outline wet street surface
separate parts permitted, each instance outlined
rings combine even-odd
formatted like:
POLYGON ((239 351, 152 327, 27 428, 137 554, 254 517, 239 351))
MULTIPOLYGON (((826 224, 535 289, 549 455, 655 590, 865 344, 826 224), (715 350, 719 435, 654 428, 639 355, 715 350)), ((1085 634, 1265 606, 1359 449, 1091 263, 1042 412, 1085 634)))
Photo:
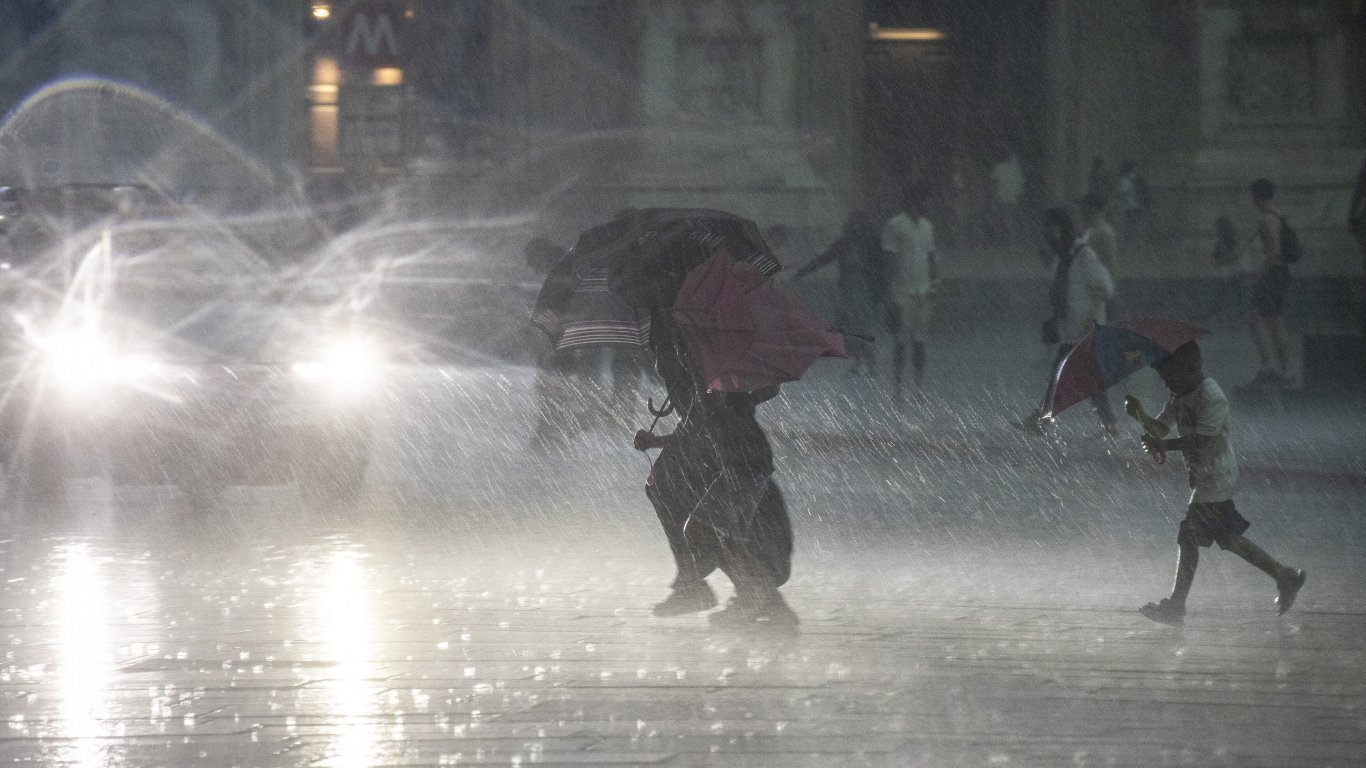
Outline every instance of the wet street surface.
MULTIPOLYGON (((1245 480, 1237 503, 1254 525, 1248 535, 1286 562, 1309 570, 1309 582, 1291 614, 1277 617, 1271 580, 1217 549, 1203 557, 1184 630, 1148 623, 1134 609, 1168 591, 1186 482, 1180 467, 1152 467, 1129 441, 1116 445, 1095 437, 1090 413, 1068 418, 1057 440, 1034 440, 1004 426, 1034 388, 984 376, 971 393, 945 385, 933 402, 894 408, 872 385, 835 371, 793 388, 766 412, 798 542, 792 582, 783 590, 802 621, 796 634, 712 631, 704 617, 651 618, 673 575, 667 548, 640 490, 648 461, 625 447, 635 420, 601 423, 559 452, 530 451, 526 371, 425 372, 396 399, 362 498, 353 508, 323 508, 286 487, 231 488, 215 509, 192 510, 169 488, 117 488, 80 480, 60 509, 6 509, 0 553, 0 762, 24 765, 109 766, 630 765, 837 766, 1351 766, 1366 763, 1366 532, 1362 437, 1334 406, 1297 413, 1236 411, 1245 480)), ((711 580, 723 602, 731 589, 719 573, 711 580)))

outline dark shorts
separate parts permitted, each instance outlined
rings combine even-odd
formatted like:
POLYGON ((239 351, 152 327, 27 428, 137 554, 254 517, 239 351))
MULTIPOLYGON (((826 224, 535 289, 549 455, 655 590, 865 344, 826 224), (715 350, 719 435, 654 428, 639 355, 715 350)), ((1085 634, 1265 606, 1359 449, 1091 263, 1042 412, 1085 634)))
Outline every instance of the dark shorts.
POLYGON ((1267 272, 1259 276, 1252 285, 1251 303, 1261 318, 1273 318, 1282 316, 1285 311, 1286 294, 1291 280, 1288 268, 1283 264, 1277 264, 1267 272))
POLYGON ((1240 536, 1250 527, 1250 523, 1238 512, 1232 500, 1227 501, 1190 504, 1185 518, 1180 525, 1182 535, 1190 535, 1197 546, 1208 547, 1217 542, 1222 549, 1228 549, 1233 540, 1240 536))

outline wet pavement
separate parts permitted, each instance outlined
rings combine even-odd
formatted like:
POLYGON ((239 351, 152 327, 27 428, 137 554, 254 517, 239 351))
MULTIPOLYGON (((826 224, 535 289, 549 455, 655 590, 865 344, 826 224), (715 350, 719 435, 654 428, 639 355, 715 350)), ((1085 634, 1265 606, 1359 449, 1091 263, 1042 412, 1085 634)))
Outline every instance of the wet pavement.
MULTIPOLYGON (((803 620, 797 634, 714 632, 702 616, 662 620, 648 615, 672 576, 664 542, 640 491, 648 460, 624 447, 635 421, 601 422, 557 452, 529 449, 530 377, 524 369, 423 370, 394 391, 364 497, 352 508, 319 508, 288 488, 232 488, 215 510, 190 510, 170 488, 111 489, 96 480, 75 483, 63 508, 5 512, 0 545, 0 763, 84 766, 661 765, 803 766, 1348 766, 1366 764, 1366 477, 1359 403, 1329 403, 1294 412, 1234 408, 1245 477, 1238 507, 1255 523, 1249 535, 1283 560, 1310 569, 1309 583, 1291 614, 1276 616, 1271 581, 1224 552, 1203 557, 1184 630, 1150 624, 1133 610, 1168 589, 1185 492, 1181 469, 1151 466, 1131 443, 1103 441, 1089 413, 1066 414, 1055 440, 1032 439, 1005 426, 1043 387, 1026 349, 1011 367, 981 367, 982 352, 944 349, 924 401, 897 407, 880 387, 830 365, 765 409, 798 539, 793 581, 783 590, 803 620)), ((712 581, 724 601, 730 588, 719 574, 712 581)))

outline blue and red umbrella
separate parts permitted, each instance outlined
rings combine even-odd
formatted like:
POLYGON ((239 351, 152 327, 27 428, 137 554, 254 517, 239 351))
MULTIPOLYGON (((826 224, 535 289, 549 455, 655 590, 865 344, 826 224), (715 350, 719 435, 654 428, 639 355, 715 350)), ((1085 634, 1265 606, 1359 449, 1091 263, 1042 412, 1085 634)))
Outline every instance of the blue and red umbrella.
POLYGON ((1169 355, 1182 345, 1209 333, 1206 329, 1182 321, 1160 318, 1142 318, 1098 326, 1085 336, 1068 354, 1056 371, 1052 395, 1045 418, 1051 418, 1068 407, 1103 392, 1136 371, 1169 355))

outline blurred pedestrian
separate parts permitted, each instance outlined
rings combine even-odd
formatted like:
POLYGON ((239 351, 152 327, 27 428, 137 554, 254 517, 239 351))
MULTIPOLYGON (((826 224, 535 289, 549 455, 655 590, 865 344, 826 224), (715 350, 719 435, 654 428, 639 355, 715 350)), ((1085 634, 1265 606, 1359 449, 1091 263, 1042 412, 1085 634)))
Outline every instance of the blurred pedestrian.
POLYGON ((1363 274, 1366 274, 1366 160, 1363 160, 1355 185, 1349 205, 1348 227, 1357 242, 1362 260, 1363 274))
POLYGON ((1135 161, 1126 159, 1121 163, 1120 174, 1116 187, 1124 211, 1123 233, 1126 240, 1131 242, 1144 239, 1147 223, 1148 213, 1151 206, 1151 194, 1146 180, 1139 170, 1135 161))
MULTIPOLYGON (((1049 372, 1048 385, 1039 407, 1026 418, 1012 424, 1022 430, 1041 434, 1048 424, 1044 419, 1051 406, 1057 370, 1067 355, 1090 330, 1107 319, 1106 306, 1114 291, 1114 281, 1095 252, 1078 234, 1072 218, 1065 208, 1051 208, 1044 212, 1044 230, 1047 246, 1057 259, 1050 291, 1050 318, 1043 325, 1043 339, 1056 345, 1053 365, 1049 372)), ((1104 392, 1092 396, 1091 401, 1107 436, 1114 437, 1118 432, 1117 419, 1104 392)))
POLYGON ((1119 294, 1117 269, 1119 258, 1119 247, 1118 238, 1114 229, 1105 217, 1106 198, 1099 193, 1087 192, 1078 202, 1078 214, 1082 229, 1081 239, 1093 250, 1101 263, 1110 274, 1116 285, 1115 291, 1107 304, 1106 313, 1112 319, 1115 315, 1115 302, 1119 294))
POLYGON ((589 346, 567 349, 557 349, 564 313, 575 290, 576 280, 573 270, 573 255, 544 238, 535 238, 524 248, 526 264, 534 271, 544 270, 544 280, 536 306, 556 311, 534 311, 531 320, 530 342, 532 358, 535 366, 536 422, 533 428, 532 448, 539 451, 561 449, 580 434, 588 430, 604 416, 605 406, 598 399, 603 349, 589 346))
POLYGON ((1087 192, 1078 202, 1079 218, 1083 228, 1081 238, 1094 251, 1101 262, 1113 275, 1117 269, 1119 248, 1118 238, 1114 229, 1105 216, 1106 198, 1099 193, 1087 192))
POLYGON ((1162 463, 1169 452, 1182 452, 1192 492, 1178 534, 1179 555, 1171 596, 1140 607, 1141 614, 1154 621, 1180 627, 1184 622, 1187 600, 1198 565, 1200 548, 1215 545, 1240 557, 1275 580, 1278 594, 1274 604, 1282 615, 1290 609, 1306 579, 1306 571, 1285 566, 1243 535, 1251 525, 1237 510, 1232 499, 1239 471, 1231 436, 1230 404, 1218 384, 1203 372, 1199 346, 1192 340, 1153 365, 1169 390, 1169 401, 1156 418, 1150 417, 1139 400, 1130 396, 1125 398, 1125 411, 1141 425, 1144 432, 1141 439, 1144 450, 1162 463), (1177 429, 1178 438, 1166 438, 1173 426, 1177 429))
POLYGON ((1026 180, 1022 164, 1012 148, 1003 147, 1004 155, 992 168, 993 202, 994 214, 992 218, 999 243, 1012 245, 1018 241, 1021 227, 1021 202, 1024 192, 1026 180))
POLYGON ((1110 177, 1101 155, 1093 155, 1087 178, 1085 194, 1093 194, 1099 196, 1104 196, 1110 188, 1110 177))
POLYGON ((790 576, 793 537, 785 503, 773 476, 772 449, 756 417, 756 407, 777 394, 777 385, 753 392, 709 392, 698 372, 672 314, 665 309, 652 317, 650 341, 658 372, 667 386, 669 409, 678 413, 681 421, 670 435, 638 430, 633 443, 637 450, 663 449, 652 467, 646 490, 669 543, 677 571, 670 594, 653 608, 654 616, 667 617, 708 610, 718 603, 705 578, 719 568, 731 581, 736 592, 726 608, 708 617, 714 627, 794 629, 799 621, 778 590, 790 576))
POLYGON ((889 288, 885 310, 888 327, 894 338, 892 381, 894 395, 899 401, 904 395, 903 383, 907 347, 910 347, 914 380, 917 390, 922 387, 927 364, 926 341, 934 298, 938 290, 939 272, 935 247, 934 226, 925 215, 929 191, 923 184, 912 183, 903 190, 901 197, 901 210, 884 225, 881 234, 881 246, 886 262, 889 288))
POLYGON ((1260 361, 1260 369, 1251 384, 1267 386, 1293 386, 1294 381, 1289 372, 1289 339, 1284 320, 1287 293, 1291 279, 1289 267, 1283 258, 1283 216, 1274 203, 1275 185, 1270 179, 1260 178, 1250 183, 1249 190, 1257 215, 1252 255, 1256 271, 1251 293, 1252 312, 1249 323, 1260 361))
POLYGON ((837 240, 823 252, 793 273, 790 279, 798 280, 833 263, 837 265, 837 284, 839 299, 837 323, 846 333, 846 350, 851 362, 850 374, 876 376, 875 350, 871 340, 883 296, 884 268, 879 232, 872 217, 863 209, 854 209, 848 216, 837 240))

